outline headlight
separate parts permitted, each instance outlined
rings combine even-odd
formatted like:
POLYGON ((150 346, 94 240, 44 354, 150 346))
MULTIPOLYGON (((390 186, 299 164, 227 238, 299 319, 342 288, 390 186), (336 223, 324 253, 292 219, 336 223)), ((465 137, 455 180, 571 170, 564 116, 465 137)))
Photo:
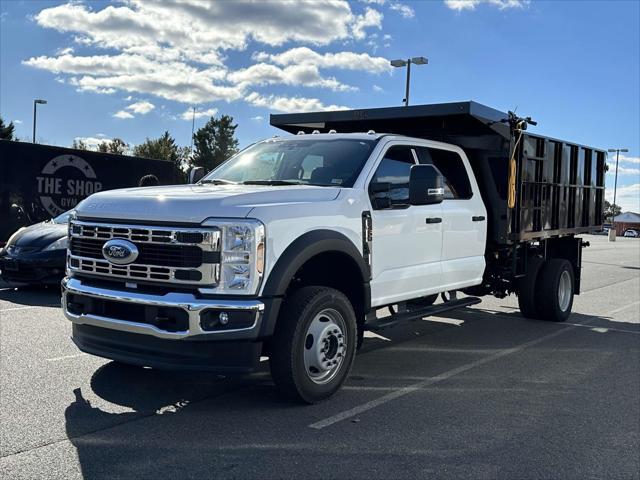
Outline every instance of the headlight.
POLYGON ((68 245, 68 237, 65 236, 55 241, 42 250, 46 251, 59 250, 66 249, 68 245))
POLYGON ((264 224, 256 220, 238 221, 217 221, 213 219, 204 223, 214 225, 221 229, 222 236, 220 275, 218 286, 212 289, 200 289, 204 293, 249 294, 256 294, 259 287, 264 270, 265 234, 264 224))

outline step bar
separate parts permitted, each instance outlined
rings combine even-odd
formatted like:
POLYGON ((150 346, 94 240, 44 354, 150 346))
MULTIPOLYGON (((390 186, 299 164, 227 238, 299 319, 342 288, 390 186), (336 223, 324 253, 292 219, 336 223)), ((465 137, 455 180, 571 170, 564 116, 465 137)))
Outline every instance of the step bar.
POLYGON ((425 317, 442 313, 448 311, 466 307, 480 303, 481 299, 477 297, 466 297, 461 299, 453 300, 435 305, 419 309, 407 311, 365 323, 365 330, 374 331, 378 331, 394 327, 400 324, 421 319, 425 317))

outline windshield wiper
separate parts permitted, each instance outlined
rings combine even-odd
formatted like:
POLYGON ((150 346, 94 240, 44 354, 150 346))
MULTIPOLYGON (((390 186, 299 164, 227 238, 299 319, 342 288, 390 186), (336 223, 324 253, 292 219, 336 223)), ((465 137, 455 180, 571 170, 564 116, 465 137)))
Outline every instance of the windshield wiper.
POLYGON ((197 183, 201 184, 205 184, 224 185, 234 185, 238 183, 236 182, 235 182, 223 179, 204 179, 197 183))
POLYGON ((247 185, 268 185, 272 186, 297 185, 306 185, 306 183, 301 182, 297 181, 281 180, 249 180, 241 183, 247 185))

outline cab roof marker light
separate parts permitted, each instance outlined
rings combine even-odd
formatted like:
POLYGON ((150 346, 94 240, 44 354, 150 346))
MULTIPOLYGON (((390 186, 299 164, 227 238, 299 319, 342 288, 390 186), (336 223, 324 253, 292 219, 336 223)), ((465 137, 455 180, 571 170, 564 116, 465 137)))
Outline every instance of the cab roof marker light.
POLYGON ((305 132, 301 130, 297 132, 297 135, 305 135, 305 132))
POLYGON ((335 134, 338 132, 334 129, 330 129, 328 133, 331 134, 335 134))
POLYGON ((317 130, 313 130, 312 134, 319 134, 320 132, 320 131, 316 129, 317 130))
POLYGON ((373 130, 368 130, 367 133, 369 135, 374 135, 377 133, 373 130))

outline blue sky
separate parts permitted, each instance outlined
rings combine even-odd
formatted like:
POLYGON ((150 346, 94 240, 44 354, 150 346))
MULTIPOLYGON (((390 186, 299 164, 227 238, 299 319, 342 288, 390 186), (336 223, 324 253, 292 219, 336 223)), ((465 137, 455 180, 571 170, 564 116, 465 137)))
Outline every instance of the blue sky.
MULTIPOLYGON (((357 108, 398 105, 403 98, 404 70, 388 68, 388 59, 426 55, 430 64, 412 69, 412 104, 472 100, 503 110, 514 109, 539 121, 537 132, 602 148, 627 147, 630 151, 621 158, 618 185, 618 200, 625 210, 640 210, 640 1, 402 0, 335 1, 287 4, 283 2, 155 3, 140 0, 76 2, 0 0, 0 113, 3 119, 16 122, 18 136, 26 140, 31 137, 33 98, 45 98, 49 103, 39 108, 38 135, 41 142, 69 146, 75 138, 97 139, 119 137, 133 145, 168 130, 182 146, 190 143, 191 115, 182 115, 194 105, 201 116, 196 121, 196 129, 212 113, 232 115, 239 124, 238 135, 242 146, 277 132, 268 125, 269 113, 342 107, 357 108)), ((607 175, 608 184, 613 184, 613 175, 607 175)))

